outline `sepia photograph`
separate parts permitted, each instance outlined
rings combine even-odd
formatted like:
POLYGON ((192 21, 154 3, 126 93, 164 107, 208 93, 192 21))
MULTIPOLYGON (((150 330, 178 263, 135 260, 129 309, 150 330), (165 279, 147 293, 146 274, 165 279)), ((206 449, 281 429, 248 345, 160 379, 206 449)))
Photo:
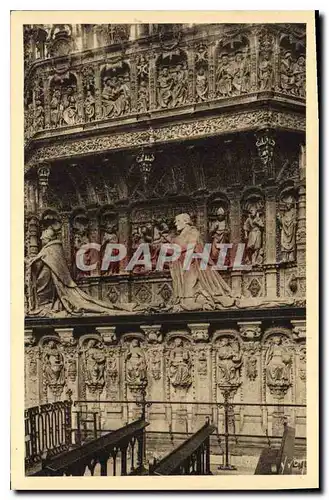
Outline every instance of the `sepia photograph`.
POLYGON ((147 475, 160 482, 159 476, 211 476, 211 488, 220 490, 228 479, 231 489, 243 488, 235 476, 251 476, 257 490, 257 476, 281 476, 262 480, 277 489, 295 478, 306 482, 312 468, 313 488, 317 481, 317 424, 312 424, 313 439, 308 437, 310 412, 317 416, 317 350, 316 259, 310 284, 306 285, 309 262, 306 251, 310 231, 316 229, 317 150, 315 22, 314 12, 290 14, 289 22, 260 14, 257 22, 246 16, 207 17, 208 22, 185 22, 172 12, 172 22, 140 22, 103 23, 112 12, 99 13, 99 22, 94 22, 92 12, 83 12, 84 25, 71 22, 81 17, 62 12, 59 24, 55 12, 42 13, 50 23, 38 22, 37 13, 17 13, 16 26, 21 35, 15 64, 21 67, 21 91, 17 91, 23 124, 17 175, 23 188, 20 201, 12 210, 23 210, 17 230, 22 236, 22 273, 18 279, 25 302, 16 307, 22 321, 12 335, 22 357, 16 367, 20 374, 20 409, 24 435, 19 434, 24 481, 57 478, 58 489, 67 476, 86 477, 76 489, 91 488, 98 477, 109 476, 103 488, 111 489, 114 476, 143 476, 147 485, 147 475), (306 114, 312 120, 314 150, 308 150, 306 114), (310 191, 313 217, 306 225, 310 191), (311 333, 305 315, 314 314, 311 333), (315 302, 309 310, 308 286, 315 302), (312 377, 314 390, 309 394, 308 376, 312 377), (310 346, 313 370, 308 368, 310 346))

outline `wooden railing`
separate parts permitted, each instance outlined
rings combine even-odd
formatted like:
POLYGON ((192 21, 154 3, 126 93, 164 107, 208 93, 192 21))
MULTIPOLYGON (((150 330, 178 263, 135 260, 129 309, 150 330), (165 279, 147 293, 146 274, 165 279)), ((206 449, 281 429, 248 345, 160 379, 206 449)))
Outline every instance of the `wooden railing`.
POLYGON ((43 456, 53 456, 69 449, 72 445, 71 424, 71 411, 72 401, 68 400, 41 405, 29 408, 25 410, 25 466, 29 467, 36 463, 40 462, 43 456))
POLYGON ((188 439, 168 455, 158 462, 154 461, 152 465, 149 466, 149 475, 207 475, 211 474, 210 469, 210 435, 215 431, 216 427, 208 422, 188 439))
POLYGON ((124 476, 133 473, 138 474, 143 469, 144 447, 145 440, 144 437, 145 428, 149 425, 145 420, 140 419, 117 430, 83 444, 58 456, 44 462, 41 471, 34 475, 43 476, 85 476, 89 468, 90 475, 113 476, 119 475, 124 476), (95 470, 98 465, 101 467, 98 475, 95 470))

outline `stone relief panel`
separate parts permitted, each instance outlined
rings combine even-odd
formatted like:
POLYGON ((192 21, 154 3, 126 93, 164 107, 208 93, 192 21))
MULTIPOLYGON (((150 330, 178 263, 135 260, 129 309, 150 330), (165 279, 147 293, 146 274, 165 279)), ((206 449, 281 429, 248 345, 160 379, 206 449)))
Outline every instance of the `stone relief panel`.
POLYGON ((306 97, 306 70, 305 47, 305 43, 303 39, 283 34, 280 36, 280 77, 279 90, 287 94, 304 98, 306 97))
POLYGON ((232 332, 218 332, 214 334, 213 341, 213 365, 216 369, 215 380, 220 391, 223 395, 227 391, 232 398, 242 383, 241 374, 241 368, 243 363, 241 346, 237 335, 232 332))
POLYGON ((157 70, 157 104, 159 108, 173 108, 185 104, 188 99, 188 81, 187 58, 186 54, 182 51, 178 50, 173 54, 164 52, 158 59, 156 64, 157 70))
POLYGON ((216 95, 221 98, 234 96, 243 94, 248 92, 250 88, 250 51, 248 39, 241 35, 219 45, 217 53, 216 87, 216 95))
POLYGON ((50 124, 51 128, 74 125, 79 122, 78 108, 77 79, 75 75, 71 73, 60 76, 53 77, 50 83, 50 124))
POLYGON ((115 64, 111 64, 104 65, 101 69, 101 79, 102 85, 101 89, 102 111, 102 119, 118 117, 127 114, 131 112, 131 92, 130 69, 127 63, 120 60, 115 64))
MULTIPOLYGON (((208 230, 209 238, 212 244, 211 249, 211 258, 214 263, 217 263, 220 255, 220 245, 231 242, 230 239, 230 217, 229 202, 225 194, 220 196, 217 196, 208 202, 208 230)), ((219 264, 221 265, 230 265, 230 253, 228 250, 225 262, 219 264)))
POLYGON ((142 335, 126 334, 122 339, 122 344, 124 352, 124 365, 125 381, 128 395, 130 394, 132 398, 140 397, 145 394, 148 383, 147 362, 146 357, 145 345, 143 341, 144 340, 142 335))
POLYGON ((275 83, 275 69, 274 54, 273 54, 275 43, 275 39, 273 33, 264 30, 260 32, 258 39, 258 89, 261 91, 269 90, 273 90, 275 83))
POLYGON ((137 65, 137 84, 138 88, 137 101, 137 111, 140 113, 145 113, 149 110, 150 106, 150 100, 149 77, 149 66, 148 55, 142 54, 138 56, 137 65))
POLYGON ((85 122, 90 122, 96 119, 95 107, 96 97, 95 79, 94 68, 91 66, 86 66, 82 68, 82 78, 83 94, 83 98, 84 118, 85 122))
POLYGON ((209 99, 209 76, 208 45, 200 43, 195 48, 195 97, 196 101, 201 103, 209 99))

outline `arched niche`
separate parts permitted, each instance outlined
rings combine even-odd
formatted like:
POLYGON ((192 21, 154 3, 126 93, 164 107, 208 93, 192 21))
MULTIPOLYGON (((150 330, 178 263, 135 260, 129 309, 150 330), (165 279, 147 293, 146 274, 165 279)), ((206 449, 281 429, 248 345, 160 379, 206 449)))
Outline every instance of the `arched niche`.
POLYGON ((131 112, 131 91, 130 68, 127 62, 120 60, 117 62, 104 65, 101 69, 101 89, 102 111, 102 119, 119 117, 131 112))
POLYGON ((55 128, 63 126, 75 125, 78 121, 77 88, 77 78, 73 73, 69 73, 62 76, 54 76, 50 82, 50 121, 51 127, 55 128))
POLYGON ((221 98, 239 95, 249 92, 250 88, 250 76, 251 72, 250 65, 250 49, 248 37, 241 35, 237 36, 229 39, 225 39, 218 44, 216 52, 216 67, 215 82, 216 96, 221 98))
MULTIPOLYGON (((279 186, 277 193, 277 254, 281 262, 294 262, 296 257, 296 242, 297 220, 297 208, 298 196, 297 189, 293 181, 286 181, 279 186)), ((288 286, 292 292, 296 284, 294 281, 291 288, 291 282, 288 286)))
POLYGON ((165 52, 159 56, 156 62, 157 86, 157 106, 160 108, 170 108, 184 105, 188 99, 188 73, 187 56, 185 52, 177 50, 174 55, 165 52))
POLYGON ((261 190, 255 189, 249 189, 244 192, 241 200, 242 218, 242 226, 241 230, 242 236, 242 240, 245 244, 245 264, 260 265, 264 262, 265 242, 265 197, 261 190))

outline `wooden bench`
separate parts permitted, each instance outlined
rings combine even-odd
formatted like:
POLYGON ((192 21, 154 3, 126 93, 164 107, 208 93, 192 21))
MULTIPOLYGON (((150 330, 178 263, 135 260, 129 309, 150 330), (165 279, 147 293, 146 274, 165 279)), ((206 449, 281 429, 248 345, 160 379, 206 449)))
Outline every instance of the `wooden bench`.
POLYGON ((292 465, 294 458, 295 430, 294 428, 287 425, 285 426, 280 448, 276 448, 268 447, 263 449, 261 454, 254 474, 257 475, 265 475, 288 474, 292 474, 292 465))

